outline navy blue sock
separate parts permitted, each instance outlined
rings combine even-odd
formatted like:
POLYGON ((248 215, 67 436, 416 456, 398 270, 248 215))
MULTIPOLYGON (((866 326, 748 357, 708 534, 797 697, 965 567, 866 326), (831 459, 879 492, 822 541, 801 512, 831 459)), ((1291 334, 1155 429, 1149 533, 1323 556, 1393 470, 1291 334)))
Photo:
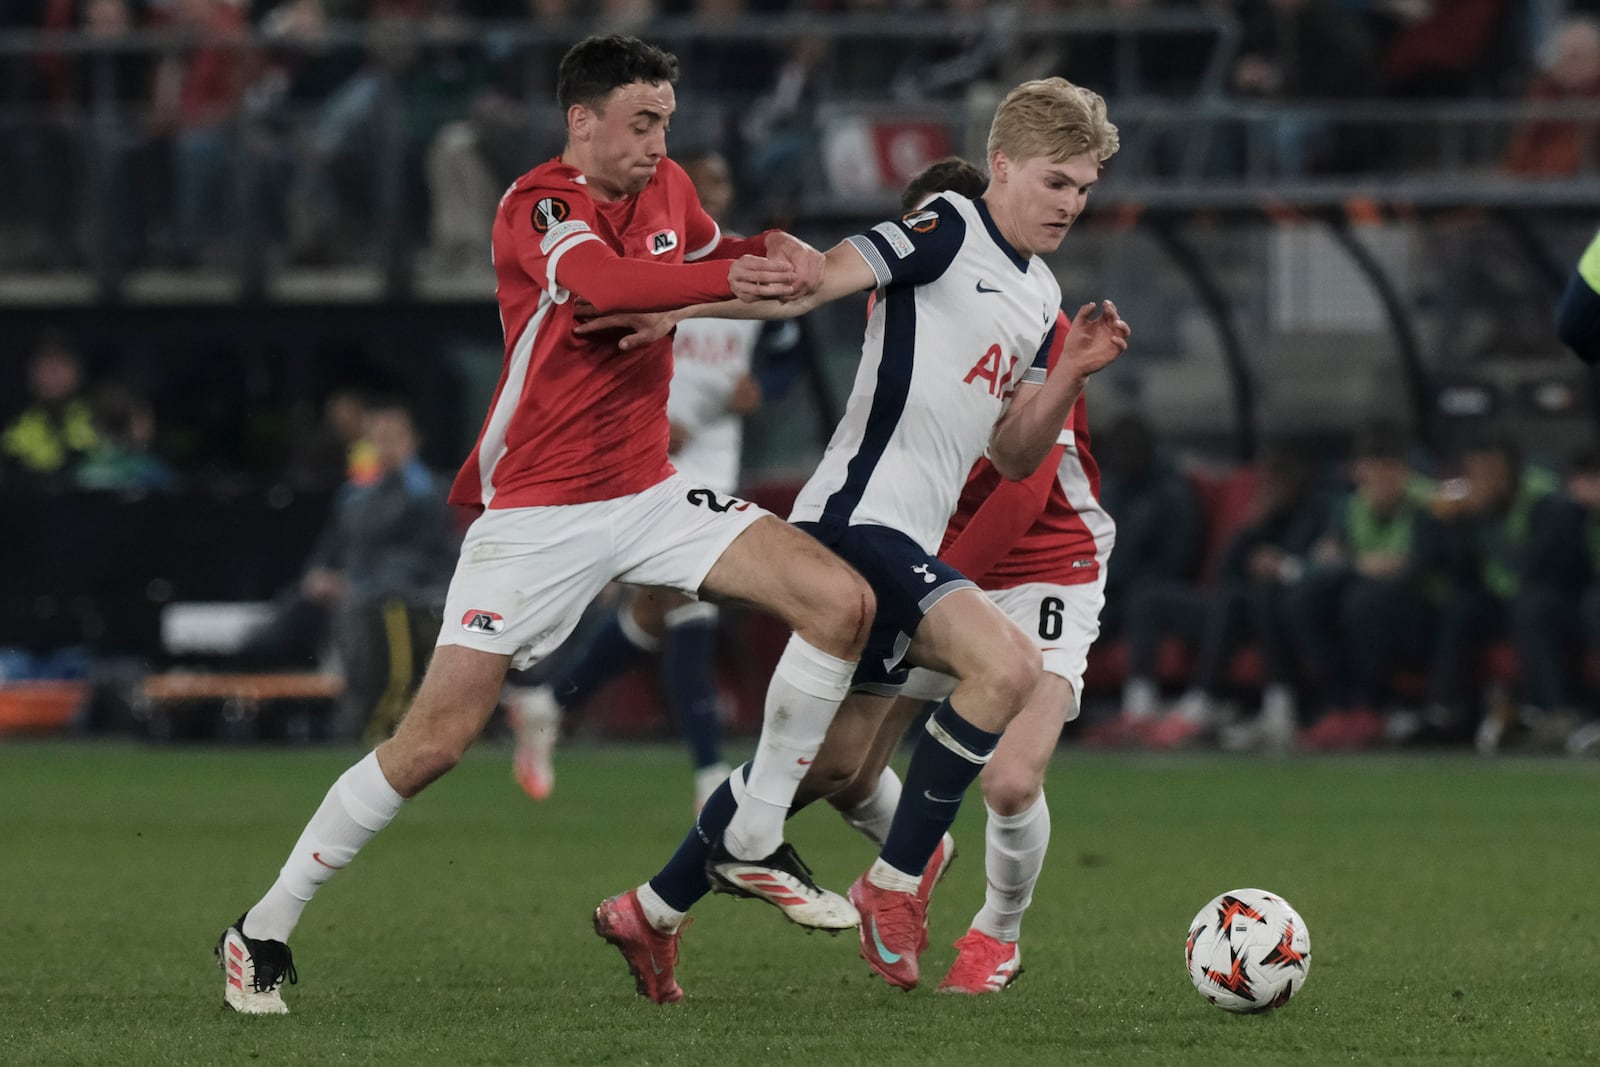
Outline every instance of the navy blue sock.
POLYGON ((879 858, 906 874, 919 875, 957 816, 964 793, 977 776, 999 741, 1000 735, 983 730, 963 719, 947 700, 933 712, 915 746, 905 778, 901 799, 879 858))
POLYGON ((714 677, 715 619, 695 618, 668 626, 660 666, 669 704, 691 749, 696 769, 704 768, 721 762, 721 730, 714 677))
MULTIPOLYGON (((694 825, 668 862, 649 882, 652 889, 670 906, 681 912, 688 912, 694 904, 711 890, 704 870, 714 842, 720 841, 737 808, 729 780, 720 784, 704 804, 694 825)), ((748 764, 733 772, 748 777, 748 764)))
MULTIPOLYGON (((588 637, 545 681, 564 710, 578 707, 605 682, 627 667, 632 658, 642 650, 629 639, 621 626, 619 614, 614 612, 609 615, 588 637)), ((621 611, 630 610, 625 604, 621 611)))

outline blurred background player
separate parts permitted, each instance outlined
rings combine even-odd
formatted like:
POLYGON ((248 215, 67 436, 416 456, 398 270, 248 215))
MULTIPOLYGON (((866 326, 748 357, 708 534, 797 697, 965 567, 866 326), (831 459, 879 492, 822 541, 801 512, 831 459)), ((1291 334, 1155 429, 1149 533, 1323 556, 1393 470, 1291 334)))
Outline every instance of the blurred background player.
MULTIPOLYGON (((506 698, 517 740, 513 763, 517 780, 532 799, 545 799, 555 786, 552 752, 564 713, 577 708, 604 683, 629 665, 637 654, 659 652, 661 679, 669 709, 679 724, 693 757, 695 811, 730 771, 722 756, 722 727, 716 680, 715 653, 718 608, 671 590, 657 587, 633 590, 540 685, 510 685, 506 698)), ((686 479, 728 496, 738 490, 743 418, 781 396, 795 377, 804 336, 797 322, 696 318, 682 321, 673 337, 673 377, 668 402, 672 464, 686 479)), ((686 155, 681 161, 710 217, 725 227, 732 213, 734 187, 726 160, 714 150, 686 155)))

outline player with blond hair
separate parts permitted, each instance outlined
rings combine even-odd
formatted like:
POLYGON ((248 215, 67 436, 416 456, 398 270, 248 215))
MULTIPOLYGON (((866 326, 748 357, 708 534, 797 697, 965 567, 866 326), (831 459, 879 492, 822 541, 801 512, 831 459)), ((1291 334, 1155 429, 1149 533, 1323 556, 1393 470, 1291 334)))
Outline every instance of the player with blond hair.
MULTIPOLYGON (((989 186, 977 201, 949 192, 894 221, 884 222, 829 249, 818 292, 789 306, 766 303, 692 310, 692 314, 790 315, 857 291, 877 292, 847 410, 815 474, 801 491, 791 517, 868 578, 878 609, 851 695, 829 726, 827 744, 811 757, 803 788, 778 795, 742 767, 709 800, 676 854, 651 881, 602 903, 596 914, 596 931, 621 950, 643 994, 662 1003, 682 998, 673 974, 679 930, 690 906, 711 887, 767 900, 801 925, 835 928, 859 925, 862 955, 889 983, 912 989, 926 935, 924 878, 969 786, 994 752, 1002 730, 1024 708, 1040 677, 1039 649, 972 581, 935 555, 969 472, 985 452, 1002 478, 1025 479, 1046 459, 1089 377, 1126 348, 1128 329, 1108 300, 1097 317, 1093 303, 1079 308, 1053 373, 1045 373, 1060 312, 1060 287, 1040 257, 1058 249, 1119 142, 1100 96, 1057 77, 1023 83, 1001 101, 989 137, 989 186), (849 889, 856 914, 820 911, 804 889, 810 872, 777 869, 754 858, 782 840, 782 822, 793 804, 833 794, 856 778, 909 664, 933 668, 957 680, 919 738, 879 859, 849 889), (647 926, 614 921, 621 914, 643 914, 647 926)), ((641 338, 661 327, 643 325, 641 338)))

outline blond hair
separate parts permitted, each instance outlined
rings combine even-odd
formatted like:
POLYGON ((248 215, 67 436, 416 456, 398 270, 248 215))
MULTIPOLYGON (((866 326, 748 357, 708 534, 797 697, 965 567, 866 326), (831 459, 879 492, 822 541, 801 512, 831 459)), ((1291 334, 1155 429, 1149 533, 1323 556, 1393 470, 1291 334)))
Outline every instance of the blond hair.
POLYGON ((1099 94, 1058 77, 1026 81, 1010 91, 998 107, 988 137, 987 150, 990 155, 998 151, 1016 162, 1039 157, 1056 164, 1080 155, 1091 154, 1101 163, 1119 151, 1118 128, 1107 120, 1106 102, 1099 94))

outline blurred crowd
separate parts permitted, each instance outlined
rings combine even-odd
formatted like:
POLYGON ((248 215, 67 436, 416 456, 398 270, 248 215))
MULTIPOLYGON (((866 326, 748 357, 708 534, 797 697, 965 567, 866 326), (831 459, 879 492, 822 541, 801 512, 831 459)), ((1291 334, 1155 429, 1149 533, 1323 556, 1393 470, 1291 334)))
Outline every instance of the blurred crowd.
MULTIPOLYGON (((1394 426, 1371 426, 1331 455, 1286 439, 1270 444, 1256 463, 1218 467, 1182 453, 1134 413, 1103 426, 1094 443, 1104 471, 1104 502, 1118 523, 1101 638, 1091 668, 1087 743, 1173 748, 1207 745, 1256 750, 1333 750, 1420 743, 1600 749, 1600 450, 1585 447, 1554 469, 1529 460, 1504 436, 1468 437, 1446 454, 1429 454, 1394 426)), ((383 666, 367 665, 389 612, 420 613, 411 630, 423 633, 452 567, 457 525, 443 502, 443 482, 421 462, 415 418, 407 404, 335 388, 264 481, 331 493, 328 525, 300 580, 281 597, 275 624, 244 653, 265 663, 312 662, 321 642, 338 636, 351 676, 376 679, 351 689, 366 703, 353 723, 366 721, 385 686, 383 666)), ((46 334, 28 362, 28 395, 0 425, 0 491, 167 493, 186 487, 181 466, 163 458, 150 402, 123 382, 86 380, 82 361, 62 334, 46 334)))
POLYGON ((1122 681, 1119 708, 1085 730, 1086 743, 1170 749, 1208 744, 1234 750, 1353 750, 1397 744, 1473 744, 1486 752, 1514 746, 1600 752, 1600 451, 1590 446, 1569 457, 1560 473, 1528 461, 1515 441, 1495 434, 1467 438, 1447 456, 1429 457, 1394 426, 1375 426, 1356 437, 1344 462, 1321 466, 1287 441, 1272 445, 1258 464, 1218 476, 1180 468, 1135 418, 1113 426, 1098 442, 1106 473, 1105 502, 1119 524, 1099 653, 1116 646, 1110 679, 1122 681))
MULTIPOLYGON (((28 349, 24 337, 14 366, 8 362, 0 387, 0 495, 105 491, 135 496, 151 493, 253 491, 278 485, 295 492, 331 493, 348 482, 365 483, 374 469, 371 449, 363 437, 367 414, 362 392, 381 388, 385 378, 379 373, 351 373, 308 385, 278 365, 269 374, 250 360, 273 361, 272 353, 252 357, 230 350, 224 358, 203 347, 170 344, 137 354, 130 345, 89 358, 66 330, 48 329, 28 349), (365 391, 343 384, 358 378, 366 383, 365 391)), ((336 353, 312 350, 307 361, 336 363, 336 353)))
MULTIPOLYGON (((25 265, 187 265, 237 253, 240 240, 295 263, 380 259, 401 249, 424 249, 423 262, 448 270, 482 262, 492 205, 512 178, 560 148, 561 118, 552 102, 559 54, 580 33, 606 28, 647 35, 658 26, 684 63, 675 143, 720 149, 734 163, 743 202, 762 218, 792 210, 817 171, 816 110, 828 100, 983 103, 997 86, 1059 72, 1118 98, 1193 98, 1219 37, 1202 31, 1139 33, 1127 54, 1110 31, 1040 32, 1037 19, 1077 11, 1105 11, 1110 19, 1150 11, 1206 10, 1239 27, 1239 40, 1221 90, 1241 102, 1524 98, 1543 103, 1600 100, 1600 33, 1595 0, 1019 0, 1009 3, 868 0, 182 0, 10 0, 0 7, 0 31, 43 31, 28 47, 0 51, 0 183, 18 191, 2 211, 23 222, 25 265), (828 32, 827 15, 956 14, 945 33, 892 38, 828 32), (743 16, 824 15, 771 34, 721 36, 743 16)), ((1384 136, 1369 125, 1302 117, 1223 124, 1206 149, 1206 175, 1349 173, 1404 161, 1430 134, 1413 126, 1384 136)), ((1596 165, 1596 121, 1560 116, 1530 120, 1505 136, 1500 166, 1523 176, 1572 176, 1596 165)), ((1170 131, 1153 133, 1141 158, 1158 171, 1179 154, 1170 131)))

